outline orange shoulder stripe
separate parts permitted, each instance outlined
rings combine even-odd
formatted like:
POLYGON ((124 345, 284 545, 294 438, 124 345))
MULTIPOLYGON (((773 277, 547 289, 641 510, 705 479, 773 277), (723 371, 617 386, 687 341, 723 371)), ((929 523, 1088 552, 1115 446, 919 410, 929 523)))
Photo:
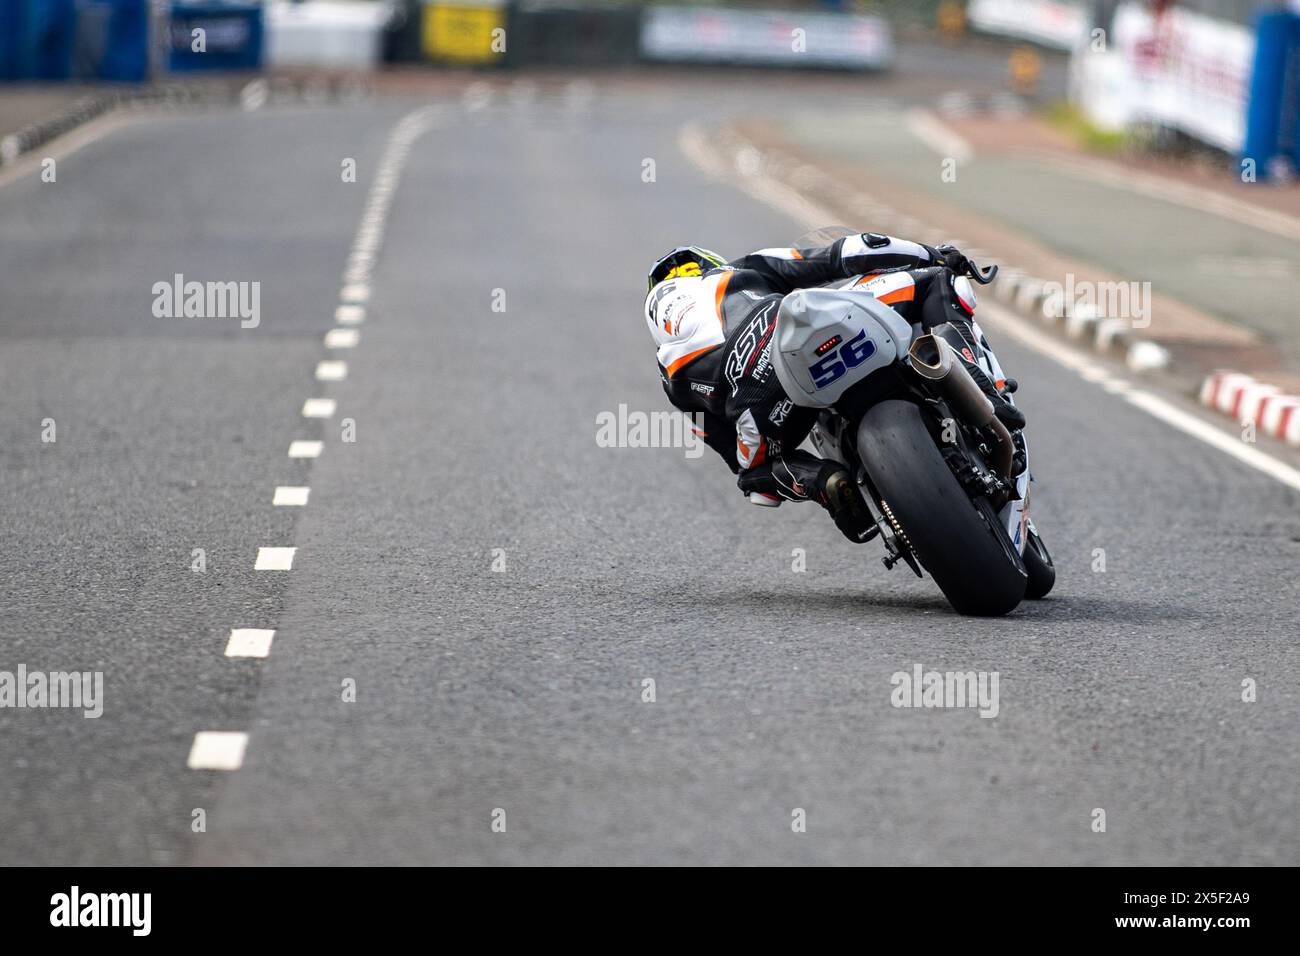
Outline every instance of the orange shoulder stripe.
POLYGON ((672 362, 666 369, 666 373, 670 378, 674 375, 676 371, 704 353, 708 352, 715 348, 719 347, 719 345, 710 345, 692 352, 672 362))
POLYGON ((733 273, 727 272, 722 275, 718 282, 715 297, 715 307, 720 322, 725 328, 725 321, 723 316, 722 305, 730 279, 733 273))

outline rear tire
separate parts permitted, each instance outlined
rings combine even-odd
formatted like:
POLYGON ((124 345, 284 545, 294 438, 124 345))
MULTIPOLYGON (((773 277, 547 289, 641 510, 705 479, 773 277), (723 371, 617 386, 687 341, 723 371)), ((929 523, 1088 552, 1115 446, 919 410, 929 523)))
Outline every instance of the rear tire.
POLYGON ((1028 576, 1025 566, 988 502, 973 503, 952 473, 924 423, 919 407, 909 402, 890 399, 872 406, 864 416, 857 432, 858 453, 881 499, 884 513, 958 613, 993 617, 1011 612, 1025 596, 1028 576))

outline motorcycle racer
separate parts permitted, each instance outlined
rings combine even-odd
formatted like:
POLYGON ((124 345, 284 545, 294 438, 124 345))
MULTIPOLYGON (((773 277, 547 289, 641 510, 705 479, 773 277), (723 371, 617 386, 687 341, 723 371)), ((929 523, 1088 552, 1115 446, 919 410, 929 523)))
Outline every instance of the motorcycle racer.
POLYGON ((778 309, 785 295, 797 289, 824 286, 863 289, 927 331, 933 329, 950 341, 1008 429, 1023 428, 1024 415, 1002 395, 1015 390, 1014 380, 1006 380, 974 319, 976 295, 965 274, 969 260, 953 246, 936 247, 875 233, 861 233, 813 249, 767 248, 729 262, 703 247, 677 247, 656 261, 650 270, 644 315, 655 343, 662 384, 671 403, 681 411, 698 416, 701 436, 738 476, 738 486, 753 503, 776 507, 783 501, 817 500, 851 541, 860 541, 873 522, 854 482, 840 463, 820 458, 798 448, 815 423, 818 410, 795 405, 778 382, 770 353, 778 309), (996 381, 979 366, 980 357, 988 362, 996 381))

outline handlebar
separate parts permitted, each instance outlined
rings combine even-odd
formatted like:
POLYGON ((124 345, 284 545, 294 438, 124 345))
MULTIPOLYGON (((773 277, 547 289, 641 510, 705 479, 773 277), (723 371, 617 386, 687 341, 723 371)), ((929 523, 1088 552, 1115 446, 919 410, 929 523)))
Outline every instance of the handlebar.
POLYGON ((997 264, 992 264, 982 269, 972 260, 968 260, 967 274, 969 278, 981 285, 987 285, 991 283, 996 276, 999 268, 997 264))

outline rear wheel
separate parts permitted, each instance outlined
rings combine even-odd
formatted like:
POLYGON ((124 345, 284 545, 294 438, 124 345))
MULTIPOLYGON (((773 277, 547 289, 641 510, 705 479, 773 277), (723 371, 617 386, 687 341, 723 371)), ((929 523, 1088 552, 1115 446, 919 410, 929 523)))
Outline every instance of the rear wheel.
POLYGON ((858 453, 881 499, 881 509, 898 534, 901 544, 909 547, 958 613, 991 617, 1011 612, 1026 595, 1027 570, 989 503, 982 499, 973 502, 952 473, 924 423, 920 409, 909 401, 889 400, 874 405, 864 416, 857 432, 858 453))
POLYGON ((1056 575, 1052 559, 1041 539, 1031 525, 1026 540, 1023 556, 1023 562, 1028 573, 1028 580, 1025 597, 1034 600, 1040 599, 1048 594, 1054 586, 1056 575))

